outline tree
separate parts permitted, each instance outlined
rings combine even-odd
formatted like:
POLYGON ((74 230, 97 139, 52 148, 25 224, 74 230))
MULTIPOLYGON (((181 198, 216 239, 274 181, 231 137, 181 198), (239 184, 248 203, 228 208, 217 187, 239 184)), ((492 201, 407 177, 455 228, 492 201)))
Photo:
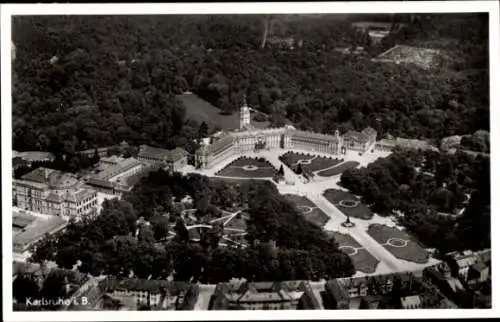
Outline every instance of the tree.
POLYGON ((301 174, 303 173, 302 165, 303 164, 299 163, 296 168, 296 173, 300 175, 301 174))
POLYGON ((203 121, 200 125, 198 129, 198 132, 197 137, 198 139, 205 138, 208 136, 208 125, 203 121))
POLYGON ((26 298, 39 298, 39 288, 34 278, 33 274, 24 272, 20 272, 14 281, 12 286, 13 290, 13 297, 17 302, 22 303, 26 303, 26 298))
POLYGON ((168 236, 169 228, 169 222, 168 217, 160 215, 161 214, 155 214, 150 220, 154 234, 154 238, 157 240, 161 240, 167 237, 168 236))
POLYGON ((139 232, 138 239, 140 242, 149 243, 153 243, 155 240, 154 232, 153 231, 150 227, 146 225, 142 225, 139 229, 139 232))
POLYGON ((279 174, 282 178, 284 175, 284 168, 282 164, 279 169, 279 174))
POLYGON ((183 242, 187 243, 189 240, 189 234, 187 229, 182 219, 178 218, 175 225, 174 229, 179 239, 183 242))
POLYGON ((68 283, 68 277, 66 273, 62 270, 52 270, 49 274, 45 280, 42 287, 40 291, 40 295, 47 299, 51 299, 64 298, 67 294, 65 285, 68 283))
POLYGON ((32 247, 32 254, 30 258, 30 262, 42 264, 46 261, 52 261, 55 259, 55 255, 57 251, 58 238, 56 235, 52 235, 46 234, 41 240, 32 247))

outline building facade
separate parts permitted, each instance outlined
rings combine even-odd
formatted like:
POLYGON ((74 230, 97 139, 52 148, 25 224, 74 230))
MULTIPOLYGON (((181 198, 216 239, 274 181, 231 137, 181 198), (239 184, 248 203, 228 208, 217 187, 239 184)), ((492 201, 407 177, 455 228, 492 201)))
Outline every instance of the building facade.
POLYGON ((111 157, 101 159, 99 167, 102 171, 86 179, 86 183, 99 191, 111 194, 120 195, 124 192, 130 191, 133 187, 134 183, 144 174, 148 172, 151 168, 151 166, 139 161, 133 157, 127 158, 113 156, 111 157))
POLYGON ((278 149, 296 149, 328 154, 337 155, 342 153, 344 147, 348 150, 352 150, 365 152, 375 144, 376 138, 376 131, 370 127, 360 132, 349 132, 342 137, 337 130, 334 135, 298 130, 291 126, 276 128, 258 129, 254 128, 250 122, 250 112, 246 102, 240 111, 240 123, 239 130, 229 132, 212 139, 210 142, 202 142, 201 147, 196 151, 195 158, 195 165, 199 168, 211 168, 218 163, 230 157, 240 155, 247 152, 263 150, 278 149))
POLYGON ((139 149, 139 153, 137 159, 146 163, 152 165, 157 168, 163 168, 167 170, 173 171, 177 171, 186 165, 187 163, 188 152, 181 148, 176 148, 172 150, 168 150, 149 146, 145 145, 141 145, 139 149))
POLYGON ((354 131, 349 131, 343 135, 345 149, 358 151, 363 153, 367 151, 374 145, 376 141, 376 137, 377 133, 374 129, 369 127, 360 132, 354 131))
POLYGON ((55 170, 41 167, 26 174, 20 179, 14 179, 13 186, 14 200, 18 207, 22 209, 45 214, 61 216, 66 219, 72 218, 79 219, 86 216, 95 215, 97 212, 97 192, 91 189, 86 188, 73 174, 65 173, 55 170))
POLYGON ((170 282, 165 280, 127 279, 117 279, 113 277, 103 279, 99 284, 101 292, 114 299, 119 301, 130 310, 135 310, 142 307, 146 307, 152 310, 192 310, 199 294, 199 289, 197 285, 181 282, 170 282))
POLYGON ((286 310, 309 309, 320 309, 320 302, 315 298, 312 290, 308 282, 302 281, 289 281, 287 282, 253 282, 231 283, 222 283, 217 286, 215 291, 213 304, 210 310, 286 310))

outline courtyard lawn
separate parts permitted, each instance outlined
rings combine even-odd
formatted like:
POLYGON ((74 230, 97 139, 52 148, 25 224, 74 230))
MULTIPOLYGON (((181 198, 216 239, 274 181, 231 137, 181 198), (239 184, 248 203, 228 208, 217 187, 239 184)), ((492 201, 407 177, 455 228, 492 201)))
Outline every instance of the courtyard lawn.
POLYGON ((354 195, 352 193, 336 189, 328 189, 322 194, 326 199, 347 216, 367 220, 372 218, 373 214, 369 208, 364 204, 354 195))
POLYGON ((379 261, 366 250, 353 238, 350 235, 337 232, 327 232, 328 235, 334 237, 341 251, 342 251, 349 255, 351 259, 356 270, 365 273, 373 273, 376 269, 379 261))
POLYGON ((303 170, 311 172, 315 172, 320 170, 329 168, 334 166, 340 164, 343 160, 332 157, 326 157, 317 155, 310 153, 299 153, 290 151, 282 155, 278 158, 288 167, 293 170, 297 167, 300 162, 303 170))
POLYGON ((376 224, 371 224, 368 229, 368 234, 374 238, 378 242, 382 245, 396 257, 400 259, 417 263, 424 264, 428 262, 429 256, 426 250, 419 245, 413 238, 406 233, 395 228, 384 225, 376 224))
POLYGON ((314 224, 320 227, 322 227, 331 219, 310 200, 306 197, 297 195, 290 194, 286 194, 285 197, 293 203, 299 212, 303 215, 305 219, 314 224))
POLYGON ((346 171, 346 170, 355 168, 359 166, 359 162, 355 161, 349 161, 342 163, 339 165, 330 169, 318 172, 317 175, 324 177, 327 177, 339 175, 346 171))
POLYGON ((272 178, 277 172, 270 162, 264 159, 248 158, 244 157, 240 157, 231 163, 221 170, 216 173, 216 175, 225 177, 246 178, 272 178))

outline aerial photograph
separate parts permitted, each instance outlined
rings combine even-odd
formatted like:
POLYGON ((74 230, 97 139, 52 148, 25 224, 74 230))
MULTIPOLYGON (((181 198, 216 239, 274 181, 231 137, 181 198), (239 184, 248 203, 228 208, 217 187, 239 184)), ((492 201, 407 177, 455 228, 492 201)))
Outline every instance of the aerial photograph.
POLYGON ((14 15, 11 23, 12 105, 12 311, 122 311, 492 309, 490 153, 490 14, 484 13, 213 14, 96 15, 14 15))

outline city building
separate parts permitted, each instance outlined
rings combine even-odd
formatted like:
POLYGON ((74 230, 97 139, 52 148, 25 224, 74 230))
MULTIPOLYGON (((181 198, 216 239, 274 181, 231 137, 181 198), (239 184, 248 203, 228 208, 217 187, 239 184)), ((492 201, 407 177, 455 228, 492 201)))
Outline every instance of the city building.
POLYGON ((151 166, 148 166, 134 158, 125 158, 113 156, 108 158, 103 158, 99 166, 102 171, 86 179, 86 183, 99 191, 119 195, 132 189, 134 184, 146 173, 151 170, 151 166))
POLYGON ((478 284, 484 282, 489 278, 490 272, 489 266, 487 265, 483 262, 479 261, 471 266, 469 269, 468 276, 468 284, 475 285, 473 284, 478 284))
POLYGON ((338 155, 345 151, 345 149, 364 152, 368 151, 375 142, 377 133, 374 129, 368 128, 360 132, 356 132, 352 131, 342 137, 337 130, 334 135, 299 130, 289 125, 284 127, 259 129, 253 126, 250 119, 250 111, 245 102, 240 110, 240 125, 238 130, 227 132, 211 138, 211 140, 203 140, 200 147, 195 154, 195 165, 199 168, 210 168, 222 161, 233 156, 240 155, 244 153, 262 150, 279 149, 296 149, 329 154, 334 155, 338 155))
POLYGON ((454 298, 457 293, 464 291, 464 287, 458 279, 452 276, 451 268, 445 263, 443 262, 438 265, 425 268, 423 272, 424 281, 428 282, 436 286, 446 297, 450 298, 454 298))
POLYGON ((67 224, 67 221, 57 216, 39 217, 35 217, 23 212, 14 212, 13 215, 12 227, 13 231, 13 252, 20 254, 23 254, 30 250, 31 246, 43 238, 44 236, 53 234, 65 228, 67 224))
POLYGON ((86 188, 73 174, 61 172, 61 171, 40 167, 22 176, 21 179, 14 179, 13 182, 14 203, 21 209, 46 214, 60 216, 65 219, 74 218, 79 219, 82 217, 95 215, 97 207, 97 195, 96 191, 86 188))
POLYGON ((106 147, 103 147, 94 149, 90 149, 79 151, 76 153, 82 155, 89 157, 93 157, 97 151, 98 156, 101 157, 106 157, 110 151, 111 151, 114 149, 119 149, 115 146, 110 146, 106 147))
POLYGON ((447 254, 449 257, 449 264, 452 271, 454 275, 459 277, 463 281, 467 281, 468 279, 469 268, 476 263, 478 259, 475 253, 471 251, 466 251, 462 252, 455 252, 447 254))
POLYGON ((416 295, 412 295, 412 296, 401 297, 400 302, 401 300, 401 307, 404 309, 418 309, 422 308, 422 304, 420 296, 416 295))
POLYGON ((164 168, 171 171, 177 171, 186 165, 187 163, 188 152, 181 148, 176 148, 172 150, 168 150, 149 146, 145 145, 141 145, 139 149, 139 153, 137 159, 144 162, 152 165, 157 168, 164 168))
POLYGON ((343 135, 344 145, 346 149, 351 150, 362 152, 366 152, 375 144, 377 132, 373 128, 369 127, 360 132, 354 131, 353 130, 349 131, 343 135))
POLYGON ((103 170, 111 166, 115 166, 122 162, 123 161, 127 159, 121 156, 113 155, 109 157, 104 157, 100 158, 98 166, 99 169, 103 170))
POLYGON ((110 299, 117 301, 121 309, 130 310, 136 310, 142 307, 146 307, 152 310, 192 310, 199 295, 198 286, 184 282, 172 282, 164 280, 128 279, 119 279, 112 277, 103 279, 98 285, 104 297, 99 304, 103 308, 110 299))
POLYGON ((314 295, 312 290, 308 282, 304 281, 272 282, 251 282, 241 281, 243 282, 223 283, 217 285, 213 298, 213 302, 211 310, 287 310, 310 309, 319 309, 321 305, 314 295))
POLYGON ((330 309, 374 309, 384 307, 390 304, 389 297, 397 279, 401 289, 410 296, 417 285, 422 285, 422 274, 417 271, 415 272, 409 272, 360 277, 350 278, 340 278, 327 281, 325 288, 325 308, 330 309))
POLYGON ((14 150, 12 153, 12 158, 15 159, 21 159, 25 161, 30 165, 34 162, 46 162, 54 161, 55 157, 52 153, 48 152, 36 151, 27 151, 19 152, 14 150))

